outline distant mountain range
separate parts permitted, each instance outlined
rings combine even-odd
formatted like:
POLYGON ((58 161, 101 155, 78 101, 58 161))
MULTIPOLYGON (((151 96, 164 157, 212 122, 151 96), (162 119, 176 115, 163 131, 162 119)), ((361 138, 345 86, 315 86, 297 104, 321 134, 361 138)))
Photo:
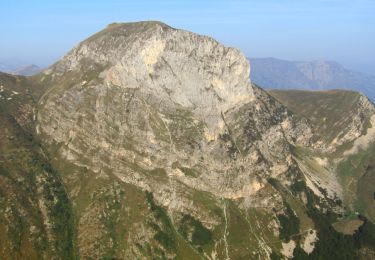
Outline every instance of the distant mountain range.
POLYGON ((8 73, 15 70, 20 67, 25 65, 25 64, 19 61, 15 60, 0 60, 0 71, 8 73))
POLYGON ((16 61, 2 61, 4 62, 0 62, 0 72, 5 72, 10 74, 26 76, 31 76, 36 74, 42 71, 42 68, 34 64, 26 64, 22 62, 16 61))
POLYGON ((42 68, 34 64, 30 64, 32 65, 29 65, 18 68, 12 72, 12 74, 26 76, 31 76, 36 74, 42 71, 42 68))
POLYGON ((332 89, 345 89, 358 91, 363 93, 374 102, 375 100, 375 76, 370 75, 350 70, 345 68, 337 62, 329 61, 290 61, 272 58, 250 58, 251 70, 251 78, 253 82, 265 88, 272 89, 309 89, 313 90, 332 89))

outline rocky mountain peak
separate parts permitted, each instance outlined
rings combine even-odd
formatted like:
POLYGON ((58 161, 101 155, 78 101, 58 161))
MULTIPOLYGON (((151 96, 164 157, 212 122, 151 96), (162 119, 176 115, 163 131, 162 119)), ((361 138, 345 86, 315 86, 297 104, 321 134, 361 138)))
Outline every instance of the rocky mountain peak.
MULTIPOLYGON (((287 139, 305 142, 309 140, 309 128, 303 124, 298 128, 287 110, 262 90, 252 85, 249 79, 250 66, 245 57, 237 49, 225 47, 212 38, 181 30, 177 30, 157 22, 143 22, 128 24, 114 24, 78 45, 59 62, 45 73, 44 81, 51 80, 49 90, 40 101, 40 108, 38 116, 38 132, 45 136, 48 141, 64 144, 60 150, 61 156, 75 162, 81 155, 92 161, 89 154, 99 149, 99 160, 86 165, 96 172, 102 167, 102 159, 108 155, 112 160, 133 158, 133 164, 149 170, 157 167, 166 170, 168 175, 198 189, 208 190, 225 197, 243 197, 256 192, 266 182, 266 178, 259 179, 254 172, 264 175, 278 175, 287 171, 292 163, 287 139), (186 168, 201 167, 199 179, 188 179, 172 165, 183 162, 186 168), (251 175, 245 169, 244 164, 258 165, 251 175), (241 161, 234 163, 235 157, 242 157, 241 161)), ((142 180, 134 178, 133 174, 123 174, 114 169, 120 175, 138 186, 149 189, 156 183, 149 178, 145 182, 143 174, 139 175, 142 180)), ((167 205, 172 204, 165 191, 155 196, 167 205)), ((109 168, 120 162, 112 161, 109 168)))
MULTIPOLYGON (((353 259, 373 242, 374 227, 362 219, 345 218, 344 214, 358 211, 374 223, 373 184, 375 123, 374 106, 362 94, 346 91, 265 91, 249 81, 250 66, 238 50, 226 47, 211 38, 172 28, 158 21, 125 24, 112 24, 102 31, 82 42, 51 68, 31 78, 0 74, 0 122, 4 129, 0 134, 0 227, 0 258, 11 259, 27 255, 32 259, 116 258, 121 259, 284 259, 297 258, 330 259, 334 250, 338 259, 353 259), (361 235, 355 232, 361 226, 361 235), (368 239, 368 244, 358 244, 368 239)), ((370 259, 372 248, 359 259, 370 259)))
MULTIPOLYGON (((112 24, 102 31, 82 42, 46 73, 58 76, 70 71, 82 71, 87 69, 87 64, 98 64, 94 69, 96 75, 100 75, 101 84, 108 86, 120 86, 137 90, 156 98, 155 102, 164 104, 169 107, 179 106, 191 109, 198 115, 209 119, 210 128, 215 128, 222 112, 250 101, 255 97, 249 80, 250 66, 244 55, 234 48, 228 48, 209 37, 195 34, 187 31, 174 29, 160 22, 137 22, 139 23, 112 24)), ((90 85, 89 79, 84 79, 88 85, 90 85)), ((85 75, 91 74, 94 72, 90 71, 85 75)))

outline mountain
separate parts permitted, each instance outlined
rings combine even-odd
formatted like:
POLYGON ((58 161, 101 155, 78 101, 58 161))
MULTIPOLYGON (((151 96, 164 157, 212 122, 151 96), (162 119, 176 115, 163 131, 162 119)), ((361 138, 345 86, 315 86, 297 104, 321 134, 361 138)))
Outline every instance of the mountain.
POLYGON ((12 74, 26 76, 31 76, 35 75, 40 72, 42 71, 42 69, 36 65, 32 64, 33 65, 29 65, 21 67, 20 67, 13 71, 12 74))
POLYGON ((82 42, 51 67, 33 77, 0 74, 0 118, 3 129, 0 133, 0 258, 64 259, 289 259, 371 259, 375 253, 373 192, 374 188, 374 142, 375 107, 363 94, 347 91, 303 92, 264 91, 249 80, 250 67, 248 61, 238 50, 224 46, 212 38, 173 28, 161 22, 114 23, 82 42))
POLYGON ((15 70, 20 67, 25 66, 25 64, 24 62, 17 59, 5 59, 0 61, 0 71, 3 72, 9 73, 15 70))
POLYGON ((344 89, 357 91, 363 93, 367 96, 374 102, 375 100, 375 76, 370 75, 346 69, 338 63, 330 61, 313 61, 309 62, 295 61, 289 61, 271 58, 251 58, 252 72, 251 77, 253 81, 263 87, 271 89, 306 89, 313 90, 336 89, 344 89))
POLYGON ((14 61, 10 61, 0 62, 0 72, 2 72, 16 75, 27 76, 32 76, 42 71, 42 69, 41 68, 34 64, 28 65, 29 64, 25 65, 22 61, 12 60, 14 61))

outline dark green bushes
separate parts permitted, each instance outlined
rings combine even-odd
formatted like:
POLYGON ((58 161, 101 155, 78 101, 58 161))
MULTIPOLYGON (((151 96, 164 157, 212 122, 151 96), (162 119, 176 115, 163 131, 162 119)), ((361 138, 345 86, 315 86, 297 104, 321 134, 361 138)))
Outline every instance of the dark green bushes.
POLYGON ((282 240, 289 241, 291 237, 292 236, 298 234, 299 232, 300 221, 293 211, 289 206, 287 203, 285 203, 286 207, 286 211, 284 216, 284 214, 280 214, 277 216, 280 223, 280 237, 282 240))
POLYGON ((154 234, 154 239, 160 243, 167 251, 172 251, 177 248, 176 247, 176 246, 174 238, 174 232, 172 224, 167 214, 163 208, 155 204, 152 193, 148 192, 146 194, 146 199, 153 214, 155 218, 159 223, 160 221, 160 227, 158 224, 154 223, 150 223, 151 226, 156 232, 155 236, 154 234))
POLYGON ((191 241, 193 245, 198 246, 203 246, 211 242, 212 240, 212 234, 210 230, 204 227, 200 221, 196 219, 189 215, 184 215, 182 219, 181 220, 180 226, 178 232, 186 239, 188 239, 188 235, 190 231, 191 233, 191 241))

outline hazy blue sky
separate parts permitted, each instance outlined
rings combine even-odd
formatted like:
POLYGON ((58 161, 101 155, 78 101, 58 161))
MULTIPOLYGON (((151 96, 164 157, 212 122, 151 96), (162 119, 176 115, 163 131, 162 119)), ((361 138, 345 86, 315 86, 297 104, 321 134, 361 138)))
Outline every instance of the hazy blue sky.
POLYGON ((45 66, 55 61, 80 41, 112 22, 120 22, 144 20, 161 20, 174 27, 186 29, 203 34, 209 35, 226 44, 241 49, 248 57, 275 57, 293 60, 325 59, 338 61, 347 67, 375 74, 375 0, 222 0, 170 0, 154 1, 140 0, 135 1, 115 0, 44 0, 0 0, 0 60, 14 58, 45 66))

